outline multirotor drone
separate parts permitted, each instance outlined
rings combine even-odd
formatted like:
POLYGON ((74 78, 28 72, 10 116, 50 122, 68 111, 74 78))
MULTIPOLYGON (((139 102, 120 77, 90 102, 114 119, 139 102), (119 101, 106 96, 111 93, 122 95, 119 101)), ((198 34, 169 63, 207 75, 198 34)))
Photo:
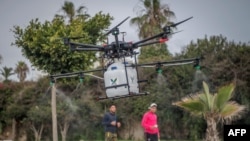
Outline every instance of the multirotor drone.
POLYGON ((89 73, 92 72, 103 71, 103 80, 104 80, 106 96, 104 97, 99 97, 98 100, 107 99, 115 99, 129 97, 140 96, 149 94, 149 92, 140 92, 139 83, 145 82, 148 80, 140 80, 138 72, 138 67, 155 67, 157 71, 164 66, 172 66, 179 65, 192 64, 196 67, 199 66, 200 57, 186 59, 161 62, 141 64, 138 63, 136 55, 138 55, 138 52, 134 50, 144 46, 159 43, 163 43, 167 41, 169 36, 173 34, 172 28, 176 28, 176 26, 191 19, 192 17, 186 19, 180 22, 169 25, 164 27, 162 32, 151 37, 138 41, 134 43, 131 42, 119 41, 118 36, 120 33, 118 27, 130 17, 128 17, 121 22, 103 35, 107 36, 111 33, 115 37, 115 41, 102 46, 100 45, 95 45, 73 42, 72 42, 70 38, 64 38, 64 44, 70 47, 71 51, 97 51, 102 52, 101 58, 104 59, 104 58, 109 60, 107 64, 100 69, 67 73, 53 75, 49 76, 54 80, 59 78, 70 77, 80 77, 80 81, 87 75, 95 76, 89 73), (125 58, 131 57, 135 61, 129 61, 125 58))

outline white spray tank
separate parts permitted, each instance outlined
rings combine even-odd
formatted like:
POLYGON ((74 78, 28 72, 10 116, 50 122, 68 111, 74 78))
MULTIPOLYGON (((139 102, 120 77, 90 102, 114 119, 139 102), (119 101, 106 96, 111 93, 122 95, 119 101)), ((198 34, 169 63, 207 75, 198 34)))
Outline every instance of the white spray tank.
POLYGON ((132 63, 125 61, 116 60, 115 63, 111 64, 104 73, 104 77, 106 93, 107 97, 112 97, 128 95, 132 93, 133 94, 138 94, 139 92, 138 81, 137 77, 137 73, 136 68, 131 66, 132 64, 132 63), (126 64, 126 68, 125 66, 126 64))

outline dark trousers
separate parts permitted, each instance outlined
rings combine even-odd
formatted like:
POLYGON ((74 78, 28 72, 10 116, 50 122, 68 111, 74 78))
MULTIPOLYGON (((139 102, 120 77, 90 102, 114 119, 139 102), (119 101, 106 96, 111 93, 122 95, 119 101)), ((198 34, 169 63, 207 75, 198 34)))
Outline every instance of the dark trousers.
POLYGON ((157 133, 155 134, 145 133, 145 141, 158 141, 158 134, 157 133))

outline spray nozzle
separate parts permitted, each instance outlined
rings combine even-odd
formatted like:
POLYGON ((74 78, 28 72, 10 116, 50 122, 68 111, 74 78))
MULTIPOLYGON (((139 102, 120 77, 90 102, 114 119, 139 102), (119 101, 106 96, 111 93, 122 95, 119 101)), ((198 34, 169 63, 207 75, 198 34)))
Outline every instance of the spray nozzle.
POLYGON ((200 66, 198 65, 196 66, 194 66, 196 70, 200 70, 200 66))
POLYGON ((158 74, 162 74, 162 69, 161 68, 157 68, 156 70, 158 74))
POLYGON ((80 78, 80 83, 83 83, 84 78, 84 74, 82 73, 79 74, 80 78))
POLYGON ((200 70, 200 65, 199 64, 200 60, 198 58, 196 59, 195 59, 194 63, 194 67, 196 70, 200 70))
POLYGON ((157 64, 156 68, 156 72, 159 74, 163 73, 162 72, 161 66, 163 66, 161 64, 157 64))
POLYGON ((51 86, 55 83, 55 79, 52 77, 50 77, 50 84, 51 86))

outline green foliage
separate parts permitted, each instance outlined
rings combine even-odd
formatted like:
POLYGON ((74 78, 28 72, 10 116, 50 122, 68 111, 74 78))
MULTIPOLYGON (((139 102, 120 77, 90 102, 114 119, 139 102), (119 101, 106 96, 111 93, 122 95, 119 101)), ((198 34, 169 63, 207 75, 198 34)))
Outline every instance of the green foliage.
MULTIPOLYGON (((6 109, 10 103, 13 103, 14 99, 13 94, 18 91, 20 91, 21 88, 22 90, 22 86, 20 84, 16 83, 12 83, 14 82, 10 83, 0 83, 0 112, 5 112, 6 110, 6 109)), ((3 116, 2 118, 4 118, 3 116)))
POLYGON ((28 116, 27 120, 30 121, 36 125, 42 125, 40 124, 45 123, 51 120, 51 109, 49 105, 45 105, 37 104, 37 106, 35 106, 35 105, 30 108, 27 114, 27 118, 28 116))
POLYGON ((140 52, 141 52, 139 56, 139 62, 142 63, 147 63, 163 61, 167 61, 171 59, 171 55, 167 48, 166 44, 162 44, 158 45, 148 46, 141 48, 140 52))
POLYGON ((37 19, 31 20, 28 26, 23 29, 19 26, 14 26, 13 32, 16 40, 13 44, 19 47, 22 51, 24 56, 29 59, 32 64, 39 69, 50 74, 70 72, 74 71, 85 70, 89 68, 93 63, 96 60, 94 52, 71 52, 68 47, 63 44, 60 40, 64 37, 83 37, 77 41, 92 44, 97 42, 97 37, 101 35, 101 31, 105 29, 110 24, 111 16, 99 13, 92 18, 87 20, 80 17, 75 18, 68 24, 65 23, 64 19, 60 17, 56 17, 51 21, 46 21, 42 23, 37 19))

